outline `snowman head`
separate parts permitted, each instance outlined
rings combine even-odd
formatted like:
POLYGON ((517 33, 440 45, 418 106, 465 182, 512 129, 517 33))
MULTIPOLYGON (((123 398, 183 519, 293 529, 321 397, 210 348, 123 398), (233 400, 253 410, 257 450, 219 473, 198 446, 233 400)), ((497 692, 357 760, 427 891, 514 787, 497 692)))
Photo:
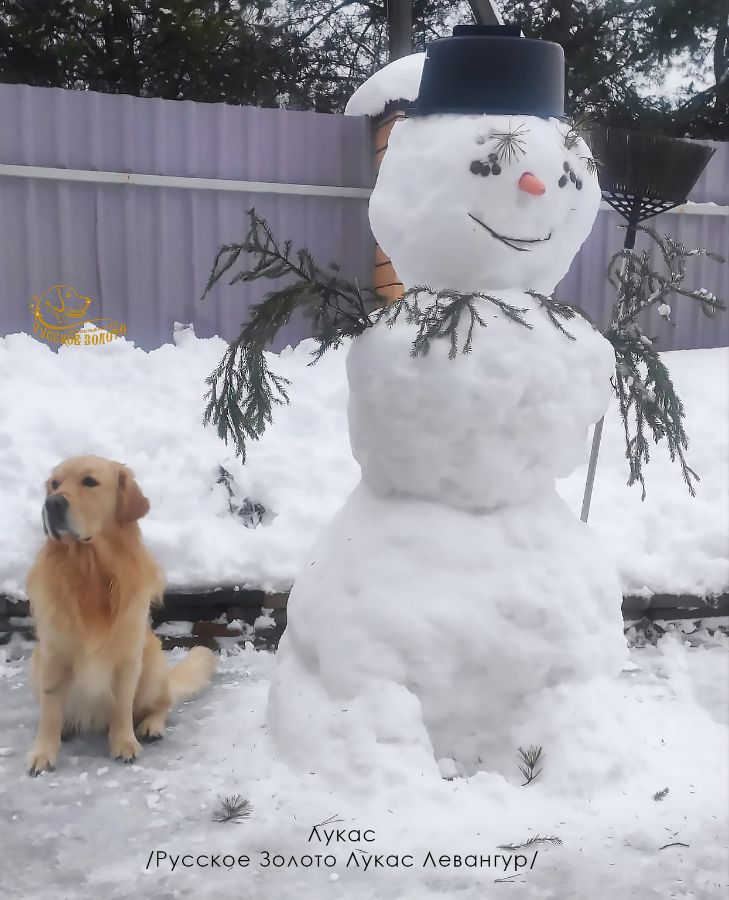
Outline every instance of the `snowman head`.
POLYGON ((369 216, 375 238, 390 258, 403 284, 462 291, 516 289, 550 293, 565 273, 590 231, 598 210, 601 194, 589 148, 569 124, 560 119, 523 115, 436 114, 410 118, 394 126, 370 203, 369 216))
POLYGON ((550 293, 565 273, 591 228, 599 208, 600 191, 589 147, 564 119, 564 54, 559 44, 524 38, 516 26, 469 26, 454 27, 453 36, 429 43, 424 59, 417 97, 411 108, 411 117, 393 128, 370 204, 370 220, 375 237, 392 261, 402 283, 467 292, 512 289, 550 293))

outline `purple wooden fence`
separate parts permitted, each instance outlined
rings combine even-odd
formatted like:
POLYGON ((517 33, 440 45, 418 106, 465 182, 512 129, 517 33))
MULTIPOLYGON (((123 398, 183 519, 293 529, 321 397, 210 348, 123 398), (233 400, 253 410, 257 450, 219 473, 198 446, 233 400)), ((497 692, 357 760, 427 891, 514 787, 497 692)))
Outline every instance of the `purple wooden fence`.
MULTIPOLYGON (((61 180, 0 175, 0 334, 33 329, 28 303, 55 283, 65 283, 94 300, 94 314, 126 323, 128 336, 147 350, 171 340, 174 321, 193 322, 199 336, 234 336, 248 309, 271 285, 219 286, 203 303, 199 300, 218 246, 243 238, 246 230, 246 210, 252 206, 269 221, 276 236, 307 247, 323 264, 338 260, 344 273, 370 283, 373 248, 365 201, 360 198, 281 194, 185 187, 151 186, 61 180)), ((372 187, 372 169, 368 121, 343 116, 140 98, 0 84, 0 166, 29 166, 95 171, 362 189, 372 187)), ((279 347, 305 336, 305 324, 298 320, 280 337, 279 347)))
MULTIPOLYGON (((268 285, 218 287, 204 303, 199 299, 218 245, 242 238, 246 227, 246 210, 253 205, 270 222, 276 235, 309 248, 320 263, 340 262, 343 272, 368 286, 372 281, 373 243, 367 220, 367 190, 373 186, 369 119, 362 118, 151 99, 0 84, 0 334, 32 330, 31 300, 54 284, 67 283, 94 300, 94 314, 126 323, 128 336, 146 350, 171 340, 174 321, 193 322, 200 336, 236 334, 250 304, 261 297, 268 285), (153 176, 141 184, 99 183, 107 172, 153 176), (339 196, 316 196, 322 185, 332 187, 339 196), (259 183, 273 184, 275 193, 259 183)), ((613 300, 604 275, 608 259, 623 243, 618 215, 603 210, 592 233, 557 292, 559 296, 579 302, 597 321, 606 322, 613 300)), ((675 330, 656 320, 648 323, 663 350, 729 345, 729 314, 710 321, 687 303, 674 303, 675 330)), ((729 215, 664 214, 652 224, 688 245, 706 247, 729 256, 729 215)), ((729 207, 729 144, 723 143, 689 199, 729 207)), ((729 267, 698 259, 691 267, 688 283, 729 299, 729 267)), ((275 347, 296 342, 307 333, 305 322, 292 322, 275 347)))

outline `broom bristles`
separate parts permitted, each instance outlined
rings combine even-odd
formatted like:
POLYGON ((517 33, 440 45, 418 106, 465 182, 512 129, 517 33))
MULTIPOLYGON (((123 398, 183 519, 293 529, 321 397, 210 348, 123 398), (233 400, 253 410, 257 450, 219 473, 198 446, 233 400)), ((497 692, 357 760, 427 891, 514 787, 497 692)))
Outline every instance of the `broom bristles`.
POLYGON ((715 148, 684 139, 603 126, 590 129, 589 144, 597 162, 600 187, 604 192, 678 204, 684 203, 705 167, 715 152, 715 148))

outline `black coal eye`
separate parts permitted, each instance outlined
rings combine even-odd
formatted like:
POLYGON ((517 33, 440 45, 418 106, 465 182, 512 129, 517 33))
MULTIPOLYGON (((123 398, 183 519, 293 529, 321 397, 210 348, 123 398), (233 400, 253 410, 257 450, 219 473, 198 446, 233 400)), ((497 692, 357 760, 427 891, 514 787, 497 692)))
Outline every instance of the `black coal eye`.
POLYGON ((98 486, 99 482, 94 478, 90 476, 87 476, 82 479, 81 484, 86 487, 91 487, 98 486))
POLYGON ((575 183, 576 181, 576 176, 573 172, 571 170, 569 176, 572 183, 575 183))
POLYGON ((582 181, 579 178, 575 183, 575 185, 577 190, 581 190, 582 188, 582 181))
POLYGON ((50 486, 52 490, 56 490, 59 486, 59 482, 56 480, 52 480, 50 484, 50 486))
POLYGON ((490 153, 488 157, 489 161, 492 163, 497 163, 498 161, 498 157, 496 153, 490 153))
POLYGON ((499 175, 502 171, 500 166, 498 163, 494 163, 491 168, 492 173, 495 175, 499 175))
POLYGON ((566 185, 567 181, 567 177, 566 175, 562 175, 559 180, 558 183, 559 187, 562 188, 566 185))
POLYGON ((564 162, 563 167, 565 172, 569 172, 570 171, 570 167, 568 162, 564 162))
POLYGON ((469 169, 470 168, 471 173, 485 176, 489 175, 491 171, 491 167, 487 164, 485 164, 479 160, 475 160, 471 162, 469 169))

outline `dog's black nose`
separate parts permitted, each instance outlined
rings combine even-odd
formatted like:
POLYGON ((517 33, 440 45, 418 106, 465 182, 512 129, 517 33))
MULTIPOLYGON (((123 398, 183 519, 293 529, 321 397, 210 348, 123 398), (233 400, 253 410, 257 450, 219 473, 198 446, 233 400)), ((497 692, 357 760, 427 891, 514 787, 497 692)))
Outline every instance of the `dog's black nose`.
POLYGON ((69 505, 66 497, 60 494, 53 494, 48 496, 45 502, 45 507, 49 516, 57 520, 65 515, 69 505))

